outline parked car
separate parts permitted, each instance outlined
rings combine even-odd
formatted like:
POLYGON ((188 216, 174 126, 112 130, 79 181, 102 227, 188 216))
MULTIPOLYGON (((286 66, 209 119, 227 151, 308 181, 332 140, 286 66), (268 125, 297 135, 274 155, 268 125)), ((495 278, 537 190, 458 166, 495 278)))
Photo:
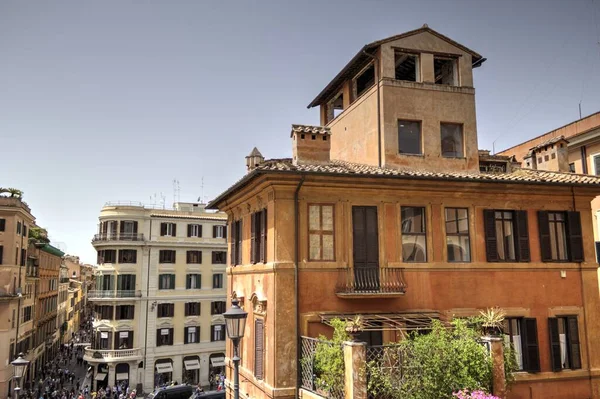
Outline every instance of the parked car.
POLYGON ((194 393, 194 387, 187 385, 178 385, 159 389, 152 393, 146 398, 150 399, 189 399, 194 393))

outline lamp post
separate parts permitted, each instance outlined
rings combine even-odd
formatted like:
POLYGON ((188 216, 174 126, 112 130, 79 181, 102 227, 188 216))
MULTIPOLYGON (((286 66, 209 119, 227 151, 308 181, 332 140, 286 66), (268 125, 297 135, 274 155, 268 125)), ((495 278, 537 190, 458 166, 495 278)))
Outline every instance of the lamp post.
POLYGON ((232 340, 234 352, 233 360, 234 366, 234 399, 239 399, 239 364, 240 360, 239 353, 239 343, 244 334, 246 319, 248 314, 239 307, 239 302, 235 297, 232 301, 232 307, 226 312, 223 315, 226 321, 226 326, 227 336, 232 340))
POLYGON ((30 362, 23 358, 23 353, 20 353, 17 358, 10 363, 13 365, 13 370, 15 381, 16 388, 14 388, 15 397, 18 398, 19 392, 21 388, 19 386, 19 381, 25 374, 26 369, 30 362))

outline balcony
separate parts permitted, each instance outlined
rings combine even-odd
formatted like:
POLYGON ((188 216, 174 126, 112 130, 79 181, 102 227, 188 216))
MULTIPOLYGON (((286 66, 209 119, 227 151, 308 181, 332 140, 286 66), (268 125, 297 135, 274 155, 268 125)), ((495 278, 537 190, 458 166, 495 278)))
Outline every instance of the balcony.
POLYGON ((373 267, 368 267, 346 268, 338 270, 338 278, 336 288, 336 296, 343 298, 396 297, 403 296, 406 291, 406 284, 403 277, 403 269, 399 268, 381 268, 377 266, 373 267))
POLYGON ((35 266, 28 265, 25 271, 27 279, 28 278, 39 278, 39 267, 35 266))
POLYGON ((92 290, 88 292, 88 299, 120 299, 137 298, 141 297, 141 290, 92 290))
POLYGON ((121 241, 144 241, 144 235, 141 233, 102 233, 100 234, 95 234, 92 240, 93 243, 96 242, 121 241))
POLYGON ((84 360, 88 362, 94 362, 99 363, 103 362, 118 361, 141 360, 142 356, 142 352, 141 348, 114 350, 93 349, 90 347, 86 347, 84 353, 84 360))

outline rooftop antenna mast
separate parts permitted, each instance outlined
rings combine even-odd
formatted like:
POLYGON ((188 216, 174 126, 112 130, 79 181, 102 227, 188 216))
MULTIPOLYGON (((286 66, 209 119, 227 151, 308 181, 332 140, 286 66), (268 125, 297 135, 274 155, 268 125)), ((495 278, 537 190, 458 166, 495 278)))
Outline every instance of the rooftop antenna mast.
POLYGON ((203 203, 204 203, 204 178, 202 175, 201 180, 201 193, 200 202, 203 203))
POLYGON ((180 202, 180 185, 179 180, 175 179, 173 179, 173 203, 180 202))
POLYGON ((161 191, 160 196, 161 197, 160 206, 163 208, 161 209, 165 209, 166 199, 166 197, 161 191))

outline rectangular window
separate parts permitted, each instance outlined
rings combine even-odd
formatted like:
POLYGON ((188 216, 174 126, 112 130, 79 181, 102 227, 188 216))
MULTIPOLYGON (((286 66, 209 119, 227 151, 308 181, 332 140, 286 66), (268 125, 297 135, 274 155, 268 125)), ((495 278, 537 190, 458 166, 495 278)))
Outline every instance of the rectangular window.
POLYGON ((98 344, 99 348, 97 349, 106 350, 111 349, 111 340, 112 332, 102 331, 100 331, 96 334, 98 334, 98 344))
POLYGON ((333 97, 327 104, 327 121, 329 122, 333 120, 339 116, 343 112, 344 108, 344 97, 342 91, 333 97))
POLYGON ((129 349, 133 348, 133 331, 118 331, 116 332, 115 333, 115 349, 119 349, 120 350, 125 349, 129 349))
POLYGON ((116 263, 117 257, 117 251, 112 249, 107 249, 109 250, 99 250, 98 253, 98 263, 101 264, 107 263, 108 264, 112 263, 116 263))
POLYGON ((173 345, 173 335, 174 329, 172 328, 162 328, 157 330, 157 346, 160 346, 173 345))
POLYGON ((441 123, 441 152, 443 157, 456 158, 460 158, 464 157, 464 150, 463 127, 461 124, 447 123, 441 123))
POLYGON ((255 321, 255 349, 254 374, 257 379, 263 379, 264 369, 264 320, 257 318, 255 321))
POLYGON ((225 325, 212 325, 211 328, 211 340, 212 342, 219 341, 225 341, 225 325))
POLYGON ((176 263, 176 251, 174 250, 159 250, 159 263, 176 263))
POLYGON ((600 175, 600 155, 594 155, 593 158, 594 174, 596 175, 600 175))
POLYGON ((445 216, 446 236, 448 260, 450 262, 471 262, 470 253, 469 220, 468 215, 468 209, 464 208, 445 208, 445 216))
POLYGON ((563 261, 580 262, 584 261, 582 232, 580 216, 579 212, 574 212, 538 211, 538 223, 540 234, 540 241, 542 257, 542 261, 548 262, 555 261, 563 261))
POLYGON ((100 319, 105 320, 112 320, 114 316, 113 315, 113 306, 98 306, 97 309, 98 314, 100 319))
POLYGON ((251 214, 251 263, 266 263, 266 255, 267 225, 266 227, 267 219, 267 209, 262 210, 251 214))
POLYGON ((0 218, 0 232, 4 232, 6 227, 6 220, 4 218, 0 218))
POLYGON ((213 238, 226 238, 226 226, 220 225, 216 225, 218 226, 213 226, 213 238))
POLYGON ((127 249, 123 250, 119 250, 119 263, 123 263, 124 264, 129 263, 133 264, 137 263, 137 250, 130 249, 127 249))
POLYGON ((577 316, 562 316, 548 319, 549 323, 550 344, 551 362, 553 371, 560 371, 564 369, 581 369, 581 363, 580 348, 577 316))
POLYGON ((334 204, 308 204, 308 226, 309 232, 308 236, 309 256, 309 260, 314 261, 335 261, 334 230, 334 204))
POLYGON ((374 64, 371 64, 354 79, 354 83, 356 87, 356 98, 360 97, 360 96, 375 84, 375 69, 374 64))
POLYGON ((434 67, 435 83, 439 84, 457 86, 458 84, 458 80, 456 64, 457 60, 453 58, 434 56, 434 67))
POLYGON ((17 225, 16 232, 17 234, 21 234, 21 222, 19 221, 18 220, 17 225))
POLYGON ((212 263, 215 264, 226 264, 226 252, 224 251, 213 251, 212 254, 212 263))
POLYGON ((487 262, 530 262, 530 257, 528 222, 527 211, 497 210, 484 210, 484 225, 486 245, 487 262))
POLYGON ((211 302, 211 315, 216 315, 225 313, 226 302, 224 301, 213 301, 215 302, 211 302))
POLYGON ((575 164, 576 163, 570 163, 569 166, 569 172, 574 173, 576 173, 575 164))
POLYGON ((199 343, 200 341, 200 336, 199 331, 200 327, 194 326, 192 327, 185 327, 185 336, 184 343, 186 344, 195 343, 199 343))
POLYGON ((231 266, 241 265, 242 261, 242 220, 238 220, 232 223, 231 246, 231 266))
POLYGON ((540 372, 539 351, 537 332, 537 324, 535 318, 514 318, 508 317, 503 320, 504 325, 503 329, 505 342, 510 344, 514 350, 517 364, 519 370, 531 372, 540 372))
POLYGON ((132 274, 123 274, 117 276, 117 291, 128 291, 121 293, 122 297, 133 296, 131 291, 135 291, 136 287, 136 275, 132 274))
POLYGON ((176 235, 176 224, 174 223, 161 223, 160 230, 160 235, 162 236, 166 236, 175 237, 176 235))
POLYGON ((426 227, 425 208, 421 207, 403 207, 401 209, 402 252, 404 262, 427 262, 426 241, 426 227))
POLYGON ((3 263, 3 247, 4 246, 0 245, 0 265, 4 264, 3 263))
POLYGON ((190 237, 195 237, 199 238, 202 237, 202 225, 198 224, 188 224, 187 227, 187 236, 190 237))
POLYGON ((185 303, 185 316, 200 316, 201 312, 201 303, 199 302, 187 302, 189 303, 185 303))
POLYGON ((163 304, 158 304, 157 309, 157 317, 161 318, 168 317, 174 317, 174 304, 172 303, 161 303, 163 304))
POLYGON ((186 258, 187 265, 188 264, 201 264, 202 262, 202 252, 200 251, 187 251, 186 258))
POLYGON ((223 288, 223 274, 213 274, 213 289, 219 289, 223 288))
POLYGON ((32 310, 33 306, 27 306, 23 308, 22 318, 21 323, 24 323, 30 321, 32 318, 32 310))
POLYGON ((159 277, 159 289, 175 289, 175 274, 160 274, 159 277))
POLYGON ((129 240, 134 241, 138 239, 137 233, 138 229, 138 221, 130 221, 125 220, 120 222, 120 233, 119 240, 129 240))
POLYGON ((23 229, 22 234, 23 237, 27 237, 27 227, 24 223, 23 225, 23 229))
POLYGON ((395 52, 395 79, 398 80, 410 81, 415 82, 419 80, 419 59, 418 55, 400 52, 395 52))
POLYGON ((187 274, 186 279, 186 289, 201 289, 201 275, 199 274, 187 274))
POLYGON ((133 305, 118 305, 120 306, 116 306, 116 312, 115 319, 118 320, 132 320, 134 319, 135 311, 135 306, 133 305))
POLYGON ((26 262, 26 249, 21 249, 20 266, 25 266, 26 262))
POLYGON ((16 309, 12 309, 12 315, 11 322, 12 328, 15 328, 16 322, 16 309))
POLYGON ((398 120, 398 139, 399 153, 404 154, 412 154, 421 155, 422 153, 421 122, 416 121, 398 120))

